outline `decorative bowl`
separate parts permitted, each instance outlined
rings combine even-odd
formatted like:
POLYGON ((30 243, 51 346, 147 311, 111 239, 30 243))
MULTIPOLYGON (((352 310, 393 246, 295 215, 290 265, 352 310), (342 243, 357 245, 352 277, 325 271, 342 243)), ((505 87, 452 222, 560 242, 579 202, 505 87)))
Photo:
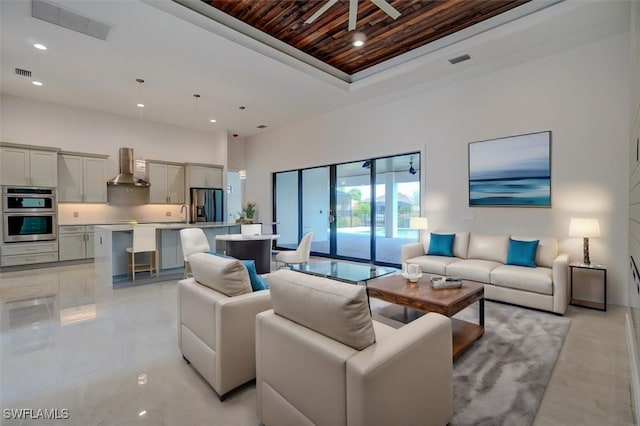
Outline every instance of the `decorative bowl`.
POLYGON ((416 282, 422 277, 422 272, 420 272, 417 274, 411 274, 404 272, 406 273, 402 273, 403 278, 415 283, 416 282))

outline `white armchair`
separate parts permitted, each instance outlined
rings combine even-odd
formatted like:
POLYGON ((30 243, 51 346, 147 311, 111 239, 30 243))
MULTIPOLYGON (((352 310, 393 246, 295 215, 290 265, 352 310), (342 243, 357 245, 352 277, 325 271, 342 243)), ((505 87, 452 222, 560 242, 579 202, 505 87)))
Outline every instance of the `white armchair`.
POLYGON ((222 401, 229 391, 255 378, 256 373, 255 350, 255 318, 257 313, 271 308, 269 290, 252 292, 247 269, 237 259, 227 259, 203 253, 192 254, 189 259, 194 277, 178 282, 178 344, 184 359, 192 365, 214 389, 222 401))
POLYGON ((446 425, 452 418, 452 339, 450 319, 435 313, 430 313, 398 329, 371 320, 364 286, 349 285, 284 269, 269 275, 273 309, 258 314, 256 319, 257 399, 257 414, 265 426, 314 424, 364 426, 389 425, 446 425))

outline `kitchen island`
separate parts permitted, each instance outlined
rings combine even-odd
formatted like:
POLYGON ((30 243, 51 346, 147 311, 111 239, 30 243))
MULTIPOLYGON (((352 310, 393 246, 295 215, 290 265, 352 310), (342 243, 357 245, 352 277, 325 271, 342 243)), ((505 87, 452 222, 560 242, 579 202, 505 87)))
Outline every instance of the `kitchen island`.
POLYGON ((271 268, 271 249, 273 241, 280 236, 276 234, 270 235, 254 235, 232 234, 220 234, 215 237, 216 241, 225 242, 224 250, 227 255, 239 259, 253 259, 255 263, 257 274, 265 274, 270 272, 271 268))
MULTIPOLYGON (((179 231, 184 228, 197 227, 202 229, 207 237, 212 251, 216 251, 216 236, 236 233, 240 231, 240 226, 234 223, 220 222, 202 222, 194 224, 180 223, 168 223, 146 224, 156 226, 156 243, 157 247, 156 256, 156 265, 158 265, 158 274, 151 276, 144 274, 136 275, 136 282, 145 283, 182 277, 183 271, 183 257, 179 231)), ((132 246, 134 224, 122 224, 98 225, 94 226, 94 251, 95 261, 94 266, 97 277, 104 282, 113 285, 127 285, 131 282, 127 274, 127 257, 126 248, 132 246)))

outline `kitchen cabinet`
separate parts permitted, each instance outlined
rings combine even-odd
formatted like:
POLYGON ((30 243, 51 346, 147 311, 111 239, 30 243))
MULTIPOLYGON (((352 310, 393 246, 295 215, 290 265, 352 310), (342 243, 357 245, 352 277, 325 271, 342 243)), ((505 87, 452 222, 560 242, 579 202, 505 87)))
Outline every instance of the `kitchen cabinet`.
POLYGON ((35 242, 15 243, 5 244, 0 247, 0 267, 24 265, 42 263, 54 262, 58 261, 58 242, 54 241, 45 241, 43 242, 35 242))
POLYGON ((187 167, 189 178, 189 187, 206 188, 223 188, 223 168, 219 166, 194 164, 188 164, 187 167))
POLYGON ((157 162, 150 160, 146 160, 147 174, 147 178, 150 183, 149 202, 159 204, 184 204, 185 200, 185 173, 183 165, 157 162))
POLYGON ((180 268, 184 266, 184 259, 179 231, 175 229, 162 229, 160 236, 160 245, 161 249, 160 254, 160 268, 165 269, 180 268))
POLYGON ((106 160, 108 156, 94 154, 60 153, 58 157, 59 180, 58 189, 58 202, 95 203, 106 203, 107 199, 106 174, 106 160))
POLYGON ((59 227, 58 239, 59 247, 59 261, 86 259, 94 257, 94 243, 93 239, 94 233, 92 224, 88 226, 80 225, 63 225, 59 227))
POLYGON ((47 187, 56 187, 58 183, 57 154, 57 149, 53 150, 31 149, 24 146, 17 146, 9 145, 0 147, 0 155, 1 173, 0 177, 2 185, 36 186, 47 187))

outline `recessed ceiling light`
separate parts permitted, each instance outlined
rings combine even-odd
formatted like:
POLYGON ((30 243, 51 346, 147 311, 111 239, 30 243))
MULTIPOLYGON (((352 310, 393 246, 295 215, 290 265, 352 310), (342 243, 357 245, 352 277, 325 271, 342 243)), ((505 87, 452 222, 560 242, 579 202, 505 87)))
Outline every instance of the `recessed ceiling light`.
POLYGON ((352 43, 354 47, 362 47, 367 39, 367 37, 364 33, 360 32, 356 32, 353 36, 352 39, 352 43))
POLYGON ((32 46, 39 50, 47 50, 47 47, 45 45, 38 43, 37 43, 32 46))
POLYGON ((43 83, 39 81, 34 81, 36 80, 32 81, 32 84, 36 86, 43 86, 43 83))
POLYGON ((144 104, 140 103, 139 103, 135 105, 138 106, 136 107, 143 108, 144 106, 144 104))
POLYGON ((214 119, 211 119, 210 121, 211 123, 215 123, 218 121, 214 119))

